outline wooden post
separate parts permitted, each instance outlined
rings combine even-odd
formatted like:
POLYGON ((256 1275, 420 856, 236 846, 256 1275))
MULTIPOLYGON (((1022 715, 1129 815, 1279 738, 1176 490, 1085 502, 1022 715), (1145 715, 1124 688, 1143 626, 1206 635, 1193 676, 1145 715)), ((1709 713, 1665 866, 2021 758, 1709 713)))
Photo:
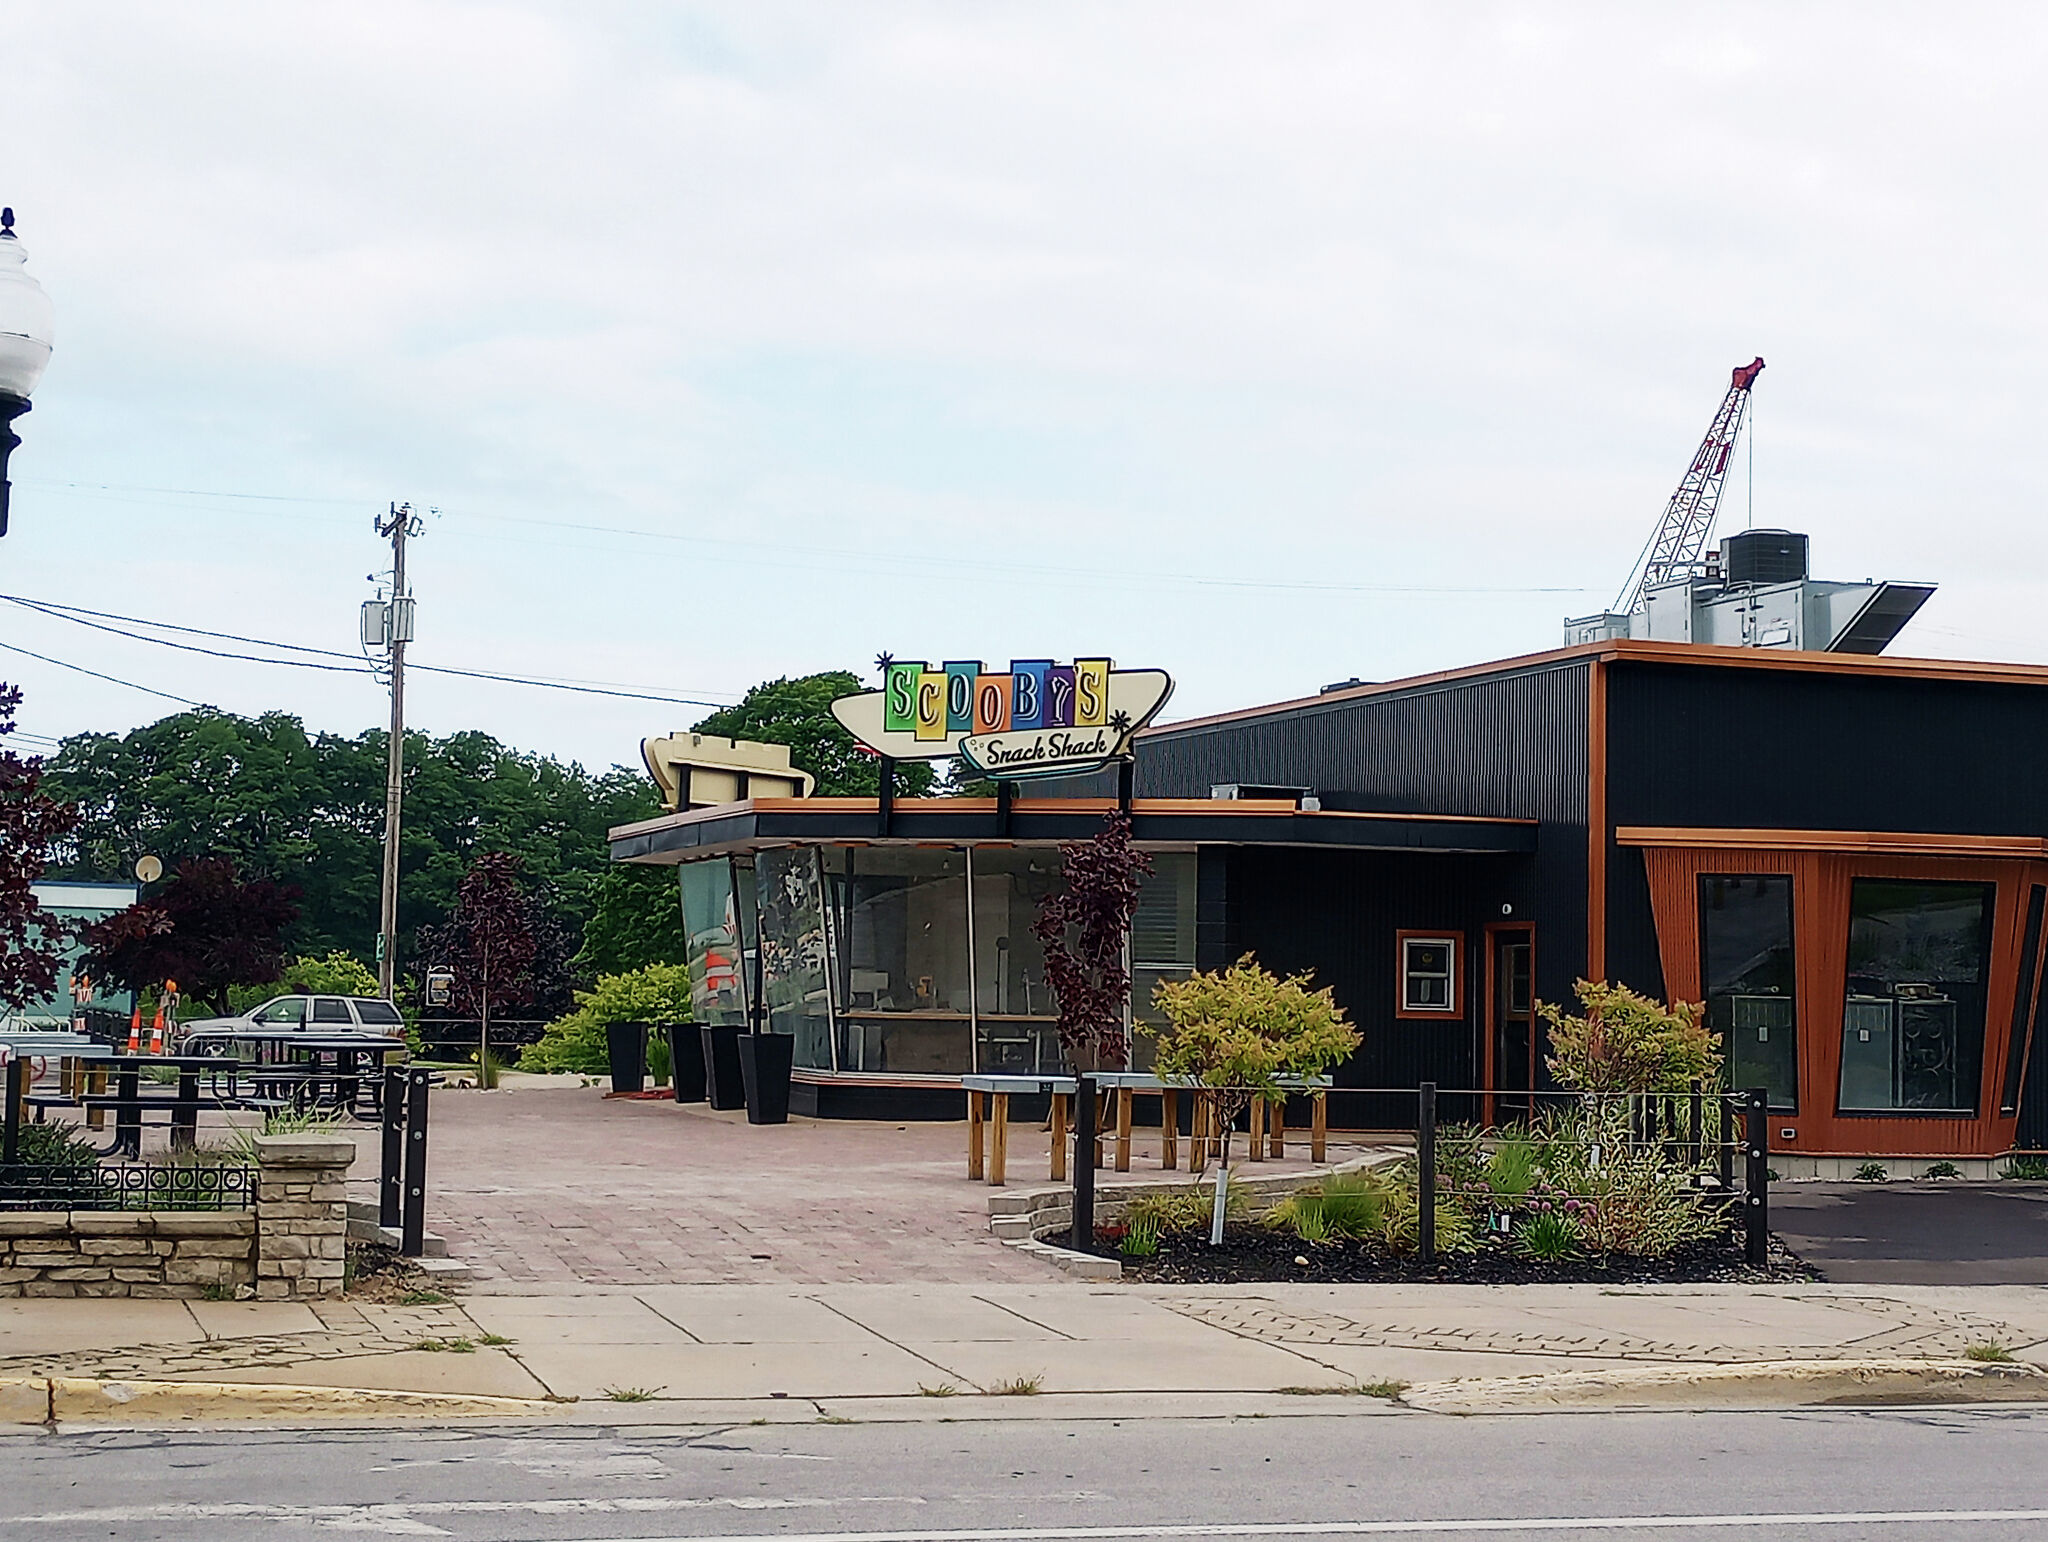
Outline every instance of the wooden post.
POLYGON ((991 1125, 988 1182, 991 1186, 1004 1186, 1006 1178, 1008 1119, 1008 1094, 998 1092, 991 1095, 990 1121, 991 1125))
MULTIPOLYGON (((105 1097, 108 1089, 108 1071, 103 1063, 98 1063, 85 1073, 87 1095, 95 1097, 105 1097)), ((104 1106, 88 1109, 86 1117, 88 1129, 104 1130, 106 1114, 104 1106)))
POLYGON ((1161 1093, 1161 1154, 1160 1165, 1162 1170, 1175 1170, 1178 1166, 1178 1090, 1168 1086, 1161 1093))
POLYGON ((1129 1087, 1118 1087, 1116 1091, 1116 1139, 1115 1170, 1119 1172, 1129 1172, 1131 1155, 1133 1094, 1129 1087))
POLYGON ((1249 1161, 1262 1162, 1265 1157, 1265 1099, 1255 1095, 1250 1102, 1248 1113, 1248 1137, 1249 1161))
POLYGON ((1270 1133, 1270 1153, 1276 1160, 1285 1158, 1285 1125, 1286 1097, 1284 1094, 1274 1101, 1271 1110, 1270 1133))
POLYGON ((1313 1094, 1311 1133, 1311 1159, 1314 1164, 1324 1164, 1326 1151, 1327 1117, 1326 1092, 1318 1090, 1313 1094))
POLYGON ((1067 1095, 1055 1091, 1051 1096, 1049 1177, 1051 1181, 1062 1182, 1066 1180, 1068 1168, 1067 1095))
POLYGON ((1199 1178, 1207 1166, 1207 1121, 1209 1117, 1209 1103, 1205 1092, 1199 1088, 1191 1091, 1191 1127, 1189 1143, 1189 1169, 1191 1176, 1199 1178))
POLYGON ((1096 1093, 1093 1108, 1092 1166, 1094 1170, 1101 1170, 1105 1164, 1105 1148, 1109 1122, 1109 1094, 1107 1089, 1096 1093))
POLYGON ((978 1181, 984 1178, 984 1130, 982 1112, 982 1093, 971 1090, 966 1093, 967 1102, 968 1176, 971 1181, 978 1181))

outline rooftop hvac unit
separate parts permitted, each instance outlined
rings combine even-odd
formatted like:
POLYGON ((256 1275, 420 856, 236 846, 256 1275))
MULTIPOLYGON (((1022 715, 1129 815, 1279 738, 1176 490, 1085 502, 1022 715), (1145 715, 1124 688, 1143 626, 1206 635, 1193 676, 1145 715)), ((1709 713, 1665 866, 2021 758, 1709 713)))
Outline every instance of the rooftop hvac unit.
POLYGON ((1773 529, 1746 531, 1726 537, 1721 544, 1722 580, 1729 584, 1773 584, 1802 581, 1808 577, 1808 537, 1802 533, 1773 529))

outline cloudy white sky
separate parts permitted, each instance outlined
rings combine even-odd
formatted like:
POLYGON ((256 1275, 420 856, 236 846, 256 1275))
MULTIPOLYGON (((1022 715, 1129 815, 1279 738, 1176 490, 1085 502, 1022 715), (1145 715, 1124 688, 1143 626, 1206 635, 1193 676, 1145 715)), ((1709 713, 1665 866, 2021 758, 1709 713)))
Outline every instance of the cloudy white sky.
MULTIPOLYGON (((5 9, 0 188, 58 313, 59 345, 14 458, 14 530, 0 545, 0 591, 311 646, 348 649, 381 552, 370 521, 393 498, 440 510, 413 551, 421 661, 608 682, 716 703, 767 677, 871 660, 1092 654, 1174 671, 1177 716, 1555 645, 1561 617, 1611 600, 1712 413, 1731 367, 1760 352, 1753 491, 1744 454, 1721 519, 1809 530, 1819 576, 1933 578, 1943 587, 1894 652, 2048 659, 2042 554, 2048 13, 2034 6, 842 4, 13 3, 5 9)), ((383 718, 376 682, 183 655, 0 605, 0 641, 241 713, 280 708, 349 733, 383 718)), ((411 718, 604 766, 702 711, 420 676, 411 718)), ((128 727, 171 708, 160 698, 1 652, 33 735, 128 727)))

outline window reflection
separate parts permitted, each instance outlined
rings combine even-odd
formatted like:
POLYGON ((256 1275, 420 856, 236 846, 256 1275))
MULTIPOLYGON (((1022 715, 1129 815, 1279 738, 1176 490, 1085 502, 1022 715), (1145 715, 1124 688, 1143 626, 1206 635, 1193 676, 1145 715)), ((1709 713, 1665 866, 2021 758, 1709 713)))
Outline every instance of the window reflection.
POLYGON ((1032 929, 1040 901, 1061 886, 1061 854, 1054 848, 977 848, 973 853, 973 883, 976 1004, 979 1028, 978 1069, 989 1074, 1056 1074, 1061 1066, 1056 1003, 1046 977, 1043 947, 1032 929))
POLYGON ((701 1025, 744 1027, 746 1022, 744 961, 739 940, 732 866, 725 858, 684 864, 679 867, 682 909, 688 940, 687 958, 694 1021, 701 1025))
POLYGON ((1852 885, 1840 1093, 1841 1110, 1975 1113, 1980 1082, 1994 885, 1857 878, 1852 885))
POLYGON ((964 851, 915 848, 840 848, 827 853, 839 1015, 837 1068, 846 1071, 957 1075, 971 1068, 970 972, 967 927, 966 857, 964 851))
POLYGON ((827 951, 819 852, 814 848, 792 848, 758 853, 755 874, 760 923, 761 976, 768 1031, 793 1035, 793 1064, 814 1069, 831 1068, 831 1015, 827 984, 827 951))
POLYGON ((1792 888, 1790 875, 1713 875, 1701 875, 1701 937, 1708 1026, 1722 1042, 1729 1085, 1738 1089, 1765 1086, 1772 1108, 1790 1111, 1797 1108, 1797 1028, 1792 888))

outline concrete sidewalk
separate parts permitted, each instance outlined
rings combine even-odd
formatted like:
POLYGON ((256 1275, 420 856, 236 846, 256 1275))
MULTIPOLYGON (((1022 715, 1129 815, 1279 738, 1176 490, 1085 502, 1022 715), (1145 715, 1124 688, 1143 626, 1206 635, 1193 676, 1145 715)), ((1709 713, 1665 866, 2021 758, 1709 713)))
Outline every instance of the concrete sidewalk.
POLYGON ((1245 1411, 1273 1400, 1419 1384, 1579 1373, 1626 1384, 1712 1367, 1966 1363, 1974 1346, 1999 1345, 2025 1367, 2048 1367, 2048 1289, 1997 1286, 1971 1290, 1857 1286, 1541 1287, 1341 1286, 1096 1287, 1057 1285, 656 1286, 548 1294, 470 1294, 445 1304, 410 1306, 23 1300, 0 1302, 0 1378, 79 1377, 108 1382, 227 1383, 575 1401, 574 1416, 636 1421, 985 1416, 993 1406, 1020 1415, 1107 1397, 1172 1412, 1245 1411))

